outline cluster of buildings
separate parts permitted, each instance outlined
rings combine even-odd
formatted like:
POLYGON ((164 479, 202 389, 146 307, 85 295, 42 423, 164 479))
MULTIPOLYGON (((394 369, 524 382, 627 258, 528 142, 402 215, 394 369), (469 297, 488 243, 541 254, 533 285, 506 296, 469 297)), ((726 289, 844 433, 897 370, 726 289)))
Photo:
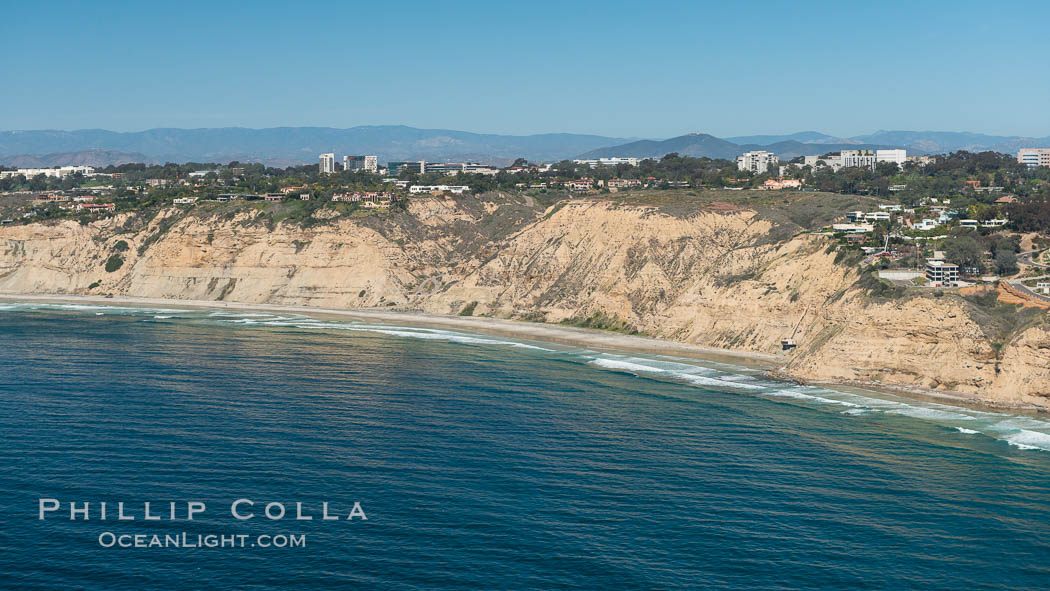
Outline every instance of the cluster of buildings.
MULTIPOLYGON (((463 173, 496 175, 501 169, 473 162, 453 163, 439 163, 423 161, 396 161, 388 162, 385 168, 380 166, 376 155, 347 155, 343 157, 342 171, 362 171, 374 174, 386 174, 397 176, 406 171, 418 174, 437 173, 449 176, 463 173)), ((335 153, 328 153, 319 155, 319 173, 324 174, 332 174, 337 173, 335 153)))
POLYGON ((959 227, 972 229, 983 228, 997 228, 1005 226, 1009 220, 1005 218, 998 218, 981 221, 973 219, 958 219, 960 215, 958 211, 948 209, 949 200, 945 199, 943 205, 936 205, 929 207, 929 216, 917 219, 913 219, 917 211, 913 208, 904 208, 899 205, 879 205, 879 211, 866 212, 862 211, 845 212, 846 224, 833 224, 832 229, 836 232, 843 232, 849 234, 860 234, 873 232, 875 222, 890 221, 892 214, 896 213, 902 216, 902 223, 910 229, 918 231, 929 231, 956 221, 959 227))
POLYGON ((1050 148, 1026 148, 1018 151, 1018 162, 1029 167, 1045 166, 1050 167, 1050 148))
MULTIPOLYGON (((906 149, 880 149, 876 150, 859 149, 855 150, 845 150, 821 156, 804 156, 802 166, 809 166, 813 168, 826 167, 836 171, 842 168, 853 167, 862 167, 874 170, 877 164, 883 162, 895 163, 899 168, 906 162, 911 161, 925 165, 932 161, 932 157, 908 157, 906 149)), ((736 162, 739 170, 759 174, 771 172, 779 165, 780 159, 775 153, 767 151, 750 151, 737 157, 736 162)), ((783 175, 787 166, 783 166, 779 169, 783 175)))
MULTIPOLYGON (((378 156, 372 155, 347 155, 343 157, 343 166, 342 170, 349 171, 355 171, 362 170, 367 172, 376 173, 379 171, 378 162, 378 156)), ((336 172, 335 165, 335 154, 333 153, 319 155, 319 172, 322 174, 332 174, 336 172)))
POLYGON ((84 212, 114 212, 116 207, 115 203, 94 203, 96 196, 90 195, 83 195, 71 196, 60 194, 49 194, 37 196, 35 200, 38 205, 44 205, 54 203, 58 203, 58 208, 65 211, 84 212))

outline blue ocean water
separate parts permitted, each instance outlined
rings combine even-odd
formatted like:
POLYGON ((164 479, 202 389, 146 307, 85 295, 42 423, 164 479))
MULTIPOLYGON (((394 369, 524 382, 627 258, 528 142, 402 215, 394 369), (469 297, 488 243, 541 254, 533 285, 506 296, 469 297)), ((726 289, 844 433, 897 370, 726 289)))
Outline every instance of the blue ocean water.
POLYGON ((23 589, 987 589, 1050 589, 1050 420, 876 395, 797 386, 765 379, 758 371, 715 363, 597 351, 458 332, 247 312, 0 303, 0 587, 23 589), (224 535, 304 535, 305 548, 102 547, 104 533, 129 536, 224 535), (358 501, 368 520, 320 520, 322 501, 344 517, 358 501), (142 520, 144 500, 165 512, 176 500, 180 519, 142 520), (230 517, 230 503, 251 498, 256 516, 243 522, 230 517), (68 502, 92 502, 90 520, 69 520, 68 502), (263 506, 280 501, 290 512, 282 521, 265 519, 263 506), (186 500, 204 502, 208 510, 192 521, 183 520, 186 500), (39 498, 59 499, 62 508, 38 520, 39 498), (111 519, 117 501, 124 501, 136 521, 111 519), (316 519, 293 520, 296 501, 316 519), (101 501, 110 503, 110 520, 97 518, 101 501))

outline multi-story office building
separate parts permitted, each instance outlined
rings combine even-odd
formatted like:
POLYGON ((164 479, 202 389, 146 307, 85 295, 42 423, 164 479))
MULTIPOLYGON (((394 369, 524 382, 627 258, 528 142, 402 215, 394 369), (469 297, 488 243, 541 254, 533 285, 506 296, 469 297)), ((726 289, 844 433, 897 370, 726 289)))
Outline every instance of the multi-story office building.
POLYGON ((878 149, 876 152, 876 162, 891 162, 897 164, 898 168, 901 168, 907 160, 907 151, 904 149, 878 149))
POLYGON ((771 166, 776 166, 779 161, 778 156, 772 152, 762 151, 751 151, 737 157, 737 165, 739 170, 744 171, 749 171, 756 174, 766 173, 771 166))
POLYGON ((329 153, 327 154, 321 154, 319 158, 319 172, 322 174, 331 174, 335 172, 335 153, 329 153))
POLYGON ((398 176, 405 171, 420 174, 425 171, 426 163, 423 161, 400 161, 396 162, 388 162, 388 173, 392 176, 398 176))
POLYGON ((871 150, 842 150, 840 153, 842 167, 862 167, 874 169, 877 159, 875 152, 871 150))
POLYGON ((1050 166, 1050 148, 1026 148, 1018 151, 1018 162, 1029 167, 1046 166, 1050 166))
POLYGON ((352 171, 362 170, 367 172, 374 173, 378 172, 378 157, 373 155, 371 156, 362 155, 356 156, 352 155, 348 155, 343 157, 343 170, 352 171))

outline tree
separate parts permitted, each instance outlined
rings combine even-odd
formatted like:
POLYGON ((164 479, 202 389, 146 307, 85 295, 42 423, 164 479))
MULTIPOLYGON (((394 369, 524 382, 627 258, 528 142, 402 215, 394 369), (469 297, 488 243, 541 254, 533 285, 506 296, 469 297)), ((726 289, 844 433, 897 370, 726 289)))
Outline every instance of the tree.
POLYGON ((1018 272, 1017 257, 1015 253, 1011 250, 1003 249, 998 249, 994 259, 996 269, 999 275, 1003 276, 1012 275, 1018 272))
POLYGON ((967 236, 955 236, 944 240, 943 242, 946 260, 962 267, 981 267, 981 261, 983 257, 984 249, 974 238, 967 236))

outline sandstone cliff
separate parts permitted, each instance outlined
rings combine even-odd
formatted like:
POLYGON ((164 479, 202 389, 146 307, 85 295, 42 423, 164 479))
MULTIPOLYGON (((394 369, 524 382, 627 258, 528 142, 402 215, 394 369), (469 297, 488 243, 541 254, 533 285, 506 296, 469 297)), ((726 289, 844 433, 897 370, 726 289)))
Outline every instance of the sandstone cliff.
POLYGON ((751 210, 709 210, 674 215, 649 206, 616 204, 600 200, 571 200, 547 208, 523 197, 501 195, 475 198, 411 200, 409 211, 276 224, 257 207, 226 215, 168 209, 146 219, 126 214, 84 225, 72 221, 0 227, 0 293, 102 294, 349 308, 376 307, 454 314, 468 308, 476 315, 626 327, 657 337, 719 347, 776 353, 799 321, 797 350, 784 356, 786 374, 808 380, 850 381, 963 392, 993 401, 1047 406, 1050 396, 1050 332, 1040 319, 1026 329, 993 335, 968 301, 958 297, 916 297, 885 301, 870 298, 858 284, 856 269, 835 263, 827 238, 800 233, 789 240, 770 240, 773 223, 751 210), (107 273, 105 263, 116 254, 124 263, 107 273))

